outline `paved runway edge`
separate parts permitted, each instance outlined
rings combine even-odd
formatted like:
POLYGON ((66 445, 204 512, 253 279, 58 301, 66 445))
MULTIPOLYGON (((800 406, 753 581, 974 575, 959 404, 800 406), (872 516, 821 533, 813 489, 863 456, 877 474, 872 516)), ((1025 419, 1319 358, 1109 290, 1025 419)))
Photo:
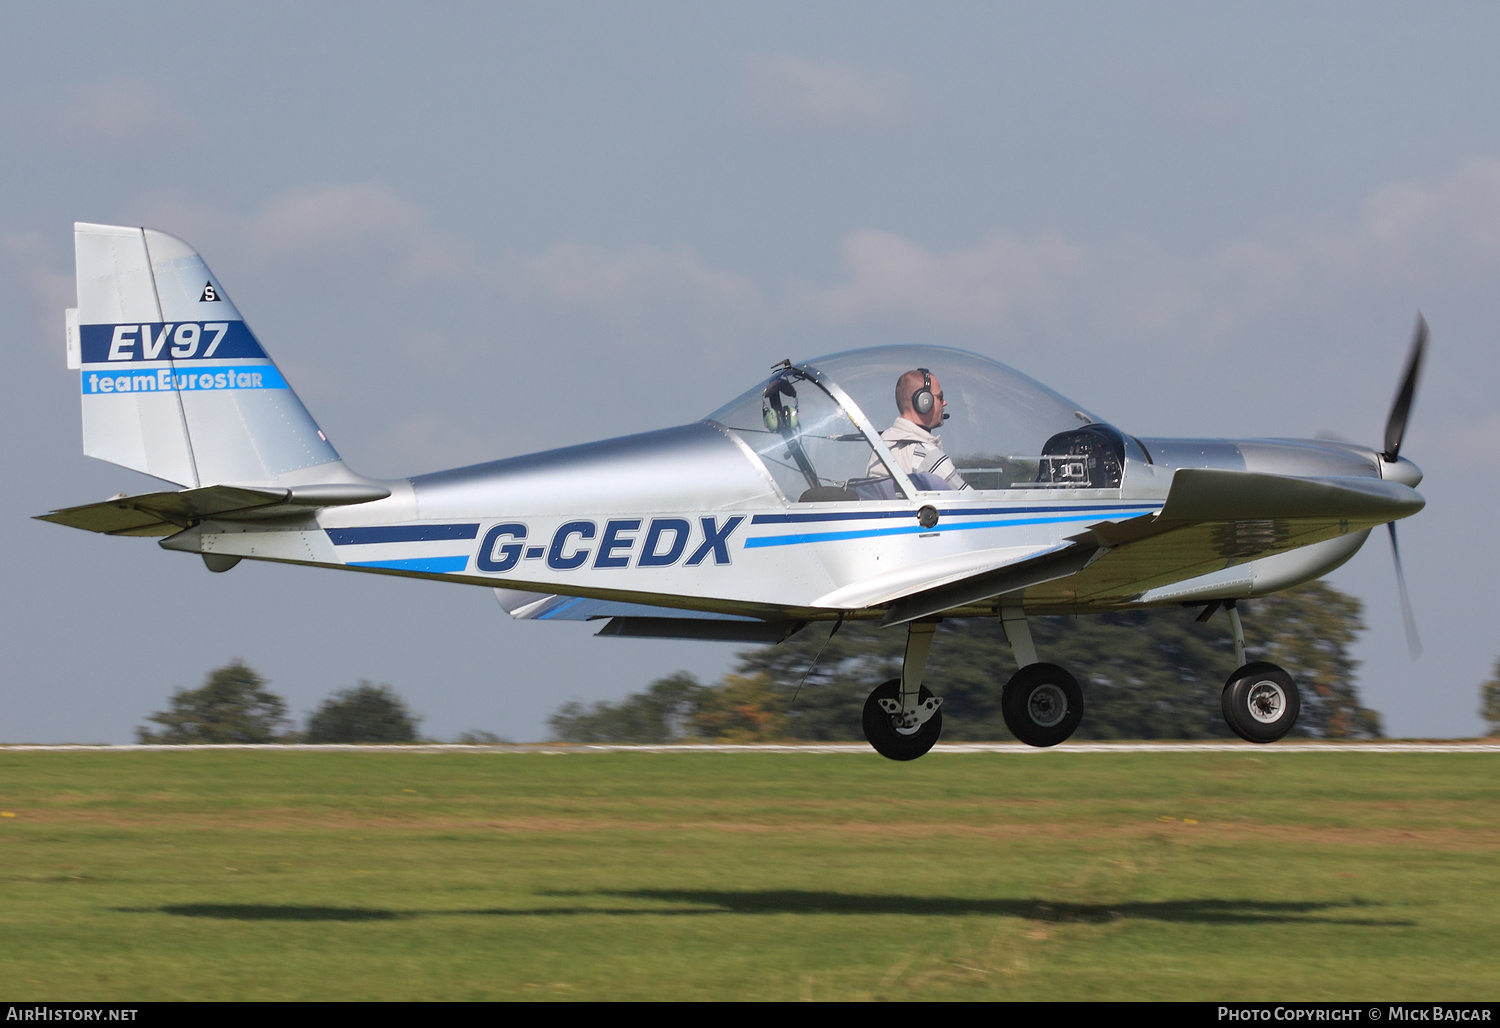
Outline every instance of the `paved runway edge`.
MULTIPOLYGON (((722 744, 700 743, 660 744, 573 744, 555 743, 482 745, 452 743, 384 744, 125 744, 0 744, 0 754, 24 752, 176 752, 241 750, 290 752, 530 754, 645 753, 875 754, 867 744, 859 742, 838 743, 722 744)), ((1349 742, 1297 741, 1262 745, 1234 742, 1081 742, 1040 749, 1013 742, 938 743, 932 754, 991 754, 1036 755, 1052 754, 1237 752, 1260 755, 1283 753, 1500 753, 1500 741, 1405 741, 1349 742)))

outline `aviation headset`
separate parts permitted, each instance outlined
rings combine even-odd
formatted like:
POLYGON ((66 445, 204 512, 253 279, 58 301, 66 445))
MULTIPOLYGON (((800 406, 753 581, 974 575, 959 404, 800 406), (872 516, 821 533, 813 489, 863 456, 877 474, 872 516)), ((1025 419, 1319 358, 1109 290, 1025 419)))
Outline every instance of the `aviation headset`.
MULTIPOLYGON (((923 375, 923 385, 911 395, 910 401, 913 411, 924 417, 934 409, 936 400, 931 388, 932 383, 929 369, 919 367, 915 369, 923 375)), ((943 416, 944 421, 948 419, 950 415, 945 412, 943 416)))
POLYGON ((763 393, 762 413, 764 423, 769 431, 784 433, 797 430, 799 424, 798 412, 795 388, 782 376, 777 376, 768 384, 763 393), (781 402, 784 395, 789 402, 781 402))

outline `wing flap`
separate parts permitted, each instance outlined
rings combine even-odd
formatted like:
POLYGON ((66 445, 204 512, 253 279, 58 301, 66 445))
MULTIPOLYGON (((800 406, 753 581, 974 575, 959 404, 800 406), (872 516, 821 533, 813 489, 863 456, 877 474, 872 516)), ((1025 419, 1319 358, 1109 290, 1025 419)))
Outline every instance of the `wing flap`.
POLYGON ((596 635, 602 637, 611 636, 645 638, 687 639, 757 643, 780 643, 806 625, 806 621, 797 620, 782 621, 736 620, 729 621, 695 618, 684 618, 617 616, 610 619, 596 635))
POLYGON ((501 605, 517 620, 587 621, 604 618, 717 620, 760 623, 761 619, 748 616, 708 611, 702 611, 569 595, 528 593, 496 587, 494 591, 501 605))

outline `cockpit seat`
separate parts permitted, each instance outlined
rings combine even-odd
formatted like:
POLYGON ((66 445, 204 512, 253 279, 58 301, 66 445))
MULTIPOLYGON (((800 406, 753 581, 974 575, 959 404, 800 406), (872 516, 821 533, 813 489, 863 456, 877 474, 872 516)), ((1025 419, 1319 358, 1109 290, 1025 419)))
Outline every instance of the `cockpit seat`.
POLYGON ((1119 488, 1121 481, 1125 450, 1124 439, 1120 432, 1109 425, 1095 423, 1051 436, 1044 446, 1037 479, 1039 483, 1078 488, 1119 488))
POLYGON ((854 493, 859 500, 894 500, 900 498, 894 479, 888 476, 867 478, 851 479, 847 484, 848 489, 854 493))
POLYGON ((805 490, 798 499, 798 503, 823 502, 850 502, 857 501, 862 498, 853 491, 838 486, 818 486, 805 490))
POLYGON ((938 475, 926 472, 911 472, 908 476, 918 491, 951 491, 955 488, 945 479, 938 475))
MULTIPOLYGON (((888 476, 851 479, 847 484, 847 489, 854 494, 854 498, 861 500, 895 500, 901 498, 894 479, 888 476)), ((908 476, 914 487, 920 491, 951 491, 954 487, 940 476, 923 472, 914 472, 908 476)), ((803 502, 808 502, 807 493, 803 493, 803 502)), ((808 490, 808 493, 826 491, 825 490, 808 490)))

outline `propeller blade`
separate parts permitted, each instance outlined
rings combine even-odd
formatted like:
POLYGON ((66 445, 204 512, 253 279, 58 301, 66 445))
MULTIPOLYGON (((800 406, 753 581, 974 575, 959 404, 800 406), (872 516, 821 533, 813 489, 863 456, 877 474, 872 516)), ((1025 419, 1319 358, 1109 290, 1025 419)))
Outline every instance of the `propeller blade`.
POLYGON ((1396 524, 1390 521, 1387 525, 1392 549, 1400 596, 1404 623, 1410 655, 1413 661, 1420 657, 1423 651, 1409 597, 1397 541, 1396 524))
POLYGON ((1406 369, 1386 426, 1383 458, 1388 462, 1396 462, 1398 456, 1421 371, 1428 339, 1428 326, 1423 317, 1419 312, 1406 369))

